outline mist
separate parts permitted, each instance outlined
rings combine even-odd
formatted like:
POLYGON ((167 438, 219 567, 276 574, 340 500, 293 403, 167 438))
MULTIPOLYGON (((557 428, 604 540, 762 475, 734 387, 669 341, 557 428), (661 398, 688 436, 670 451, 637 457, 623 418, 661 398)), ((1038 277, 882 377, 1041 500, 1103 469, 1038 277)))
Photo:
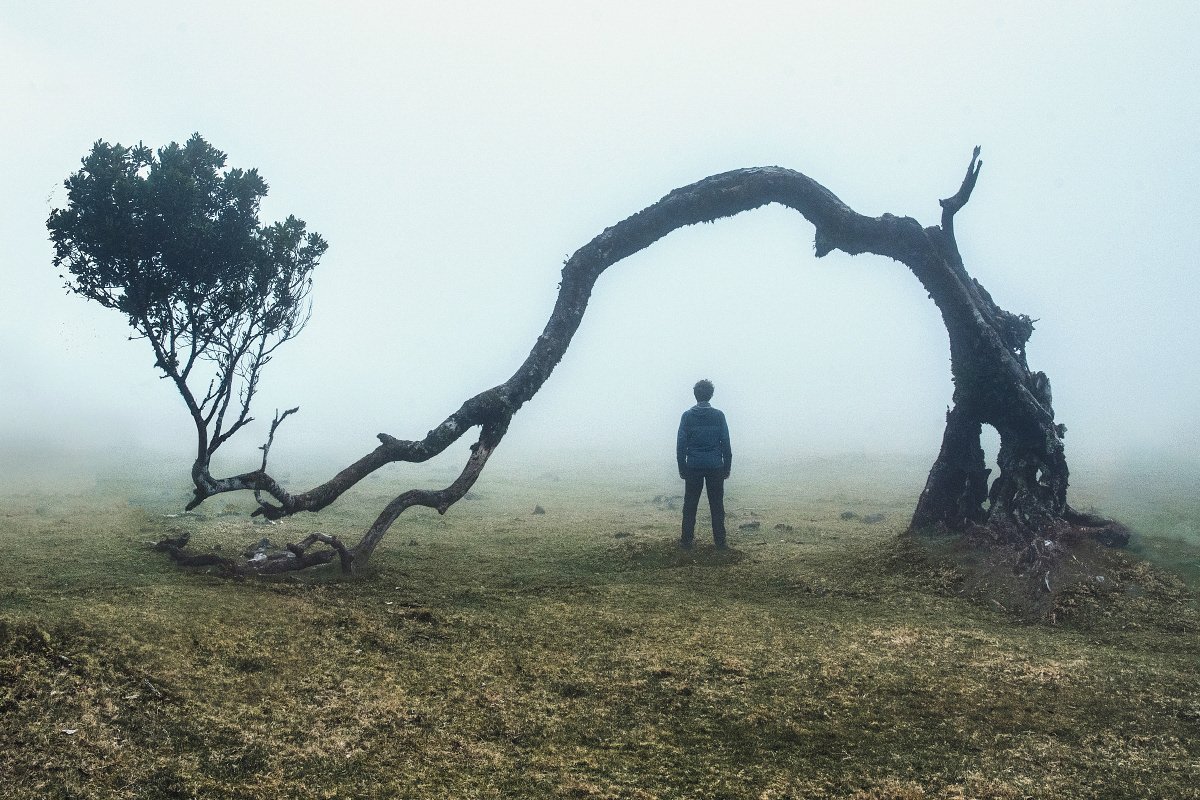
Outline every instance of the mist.
MULTIPOLYGON (((272 463, 334 469, 375 447, 375 433, 418 439, 471 396, 510 377, 550 316, 563 260, 597 234, 679 186, 731 168, 775 164, 805 172, 861 213, 938 221, 938 199, 956 191, 974 144, 983 146, 980 184, 955 226, 967 267, 1003 308, 1038 319, 1029 350, 1030 368, 1048 373, 1074 471, 1152 460, 1196 464, 1200 342, 1196 329, 1200 101, 1195 93, 1200 10, 1187 3, 1095 7, 1090 4, 752 4, 738 6, 653 4, 358 5, 209 3, 186 14, 133 2, 11 9, 0 24, 6 154, 0 308, 0 451, 11 472, 32 471, 38 461, 73 470, 132 459, 186 475, 195 436, 183 405, 119 315, 66 294, 51 261, 45 217, 66 201, 62 183, 96 139, 157 147, 199 131, 237 167, 258 167, 272 187, 262 219, 298 215, 332 244, 316 273, 312 322, 266 369, 251 425, 215 466, 252 469, 274 408, 302 407, 278 434, 272 463)), ((812 227, 794 212, 771 207, 674 234, 610 269, 599 281, 576 339, 544 388, 515 418, 495 465, 657 463, 672 473, 674 432, 696 379, 710 378, 730 423, 737 464, 755 465, 825 454, 935 456, 952 390, 947 337, 936 309, 907 267, 874 255, 813 257, 812 227)), ((460 463, 464 443, 439 458, 460 463)))

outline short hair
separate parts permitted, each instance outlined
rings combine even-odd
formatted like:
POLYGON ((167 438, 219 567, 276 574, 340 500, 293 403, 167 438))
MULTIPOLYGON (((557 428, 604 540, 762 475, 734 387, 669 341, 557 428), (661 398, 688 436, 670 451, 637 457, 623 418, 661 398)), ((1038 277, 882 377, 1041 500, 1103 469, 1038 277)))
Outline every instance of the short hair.
POLYGON ((709 379, 702 379, 695 384, 693 390, 695 398, 699 402, 706 402, 710 400, 714 393, 714 385, 709 379))

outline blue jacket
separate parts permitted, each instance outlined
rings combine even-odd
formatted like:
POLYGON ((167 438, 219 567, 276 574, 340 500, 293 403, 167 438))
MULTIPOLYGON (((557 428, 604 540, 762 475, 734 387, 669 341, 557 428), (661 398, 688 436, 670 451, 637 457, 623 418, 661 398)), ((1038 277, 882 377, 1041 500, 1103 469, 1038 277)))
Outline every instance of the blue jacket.
POLYGON ((677 436, 677 458, 679 471, 684 474, 706 472, 718 472, 728 475, 732 461, 732 453, 728 428, 724 414, 706 402, 700 402, 682 414, 677 436))

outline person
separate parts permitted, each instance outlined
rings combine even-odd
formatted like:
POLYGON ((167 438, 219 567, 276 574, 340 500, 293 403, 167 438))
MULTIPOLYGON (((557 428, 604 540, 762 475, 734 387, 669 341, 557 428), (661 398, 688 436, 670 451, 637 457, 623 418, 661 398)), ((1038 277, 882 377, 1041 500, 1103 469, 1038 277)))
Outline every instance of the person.
POLYGON ((698 505, 702 489, 706 489, 710 509, 713 535, 716 546, 723 550, 726 546, 725 515, 723 501, 724 481, 730 477, 732 454, 728 427, 724 414, 709 404, 715 390, 712 382, 705 379, 697 382, 693 390, 697 404, 682 414, 677 436, 677 459, 680 477, 685 483, 681 545, 686 548, 692 546, 698 505))

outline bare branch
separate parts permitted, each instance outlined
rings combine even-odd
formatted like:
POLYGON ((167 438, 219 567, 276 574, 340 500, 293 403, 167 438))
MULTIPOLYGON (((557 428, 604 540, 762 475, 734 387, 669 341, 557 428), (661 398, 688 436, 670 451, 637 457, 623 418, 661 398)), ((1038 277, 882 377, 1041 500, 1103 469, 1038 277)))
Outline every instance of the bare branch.
POLYGON ((314 543, 321 542, 333 548, 337 553, 340 559, 343 571, 349 573, 354 571, 354 557, 350 550, 336 537, 317 532, 314 532, 301 542, 296 544, 289 544, 286 549, 302 559, 305 555, 308 548, 314 543))
POLYGON ((940 200, 939 203, 942 209, 942 228, 946 235, 953 240, 953 217, 969 200, 977 181, 982 162, 979 158, 981 150, 980 146, 975 146, 966 174, 958 191, 952 197, 940 200))
POLYGON ((289 544, 284 551, 272 553, 261 552, 240 561, 214 553, 189 553, 185 551, 191 536, 185 531, 180 536, 164 538, 154 545, 154 549, 166 553, 178 564, 185 567, 216 567, 226 575, 241 577, 252 574, 262 575, 296 571, 331 562, 335 554, 340 558, 343 571, 350 573, 354 570, 354 555, 337 537, 315 532, 298 544, 289 544), (310 551, 310 546, 318 541, 329 546, 330 550, 310 551))
MULTIPOLYGON (((275 415, 270 427, 268 439, 260 448, 263 452, 261 467, 261 473, 266 474, 269 452, 272 445, 277 430, 284 420, 289 416, 299 411, 299 406, 285 410, 281 415, 277 409, 275 415)), ((256 488, 254 493, 256 500, 260 507, 270 507, 262 498, 262 488, 256 488)))

